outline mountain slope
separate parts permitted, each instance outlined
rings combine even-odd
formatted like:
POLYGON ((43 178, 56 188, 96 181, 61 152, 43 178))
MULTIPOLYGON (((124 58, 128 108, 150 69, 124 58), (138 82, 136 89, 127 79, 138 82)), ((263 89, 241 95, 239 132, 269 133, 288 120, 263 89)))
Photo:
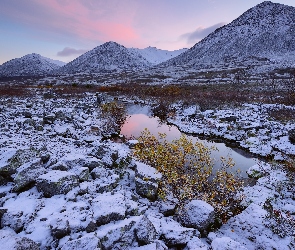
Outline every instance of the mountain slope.
POLYGON ((231 64, 248 66, 252 64, 279 63, 289 65, 295 63, 295 8, 281 4, 274 3, 266 1, 250 9, 232 22, 216 30, 184 53, 162 64, 164 66, 188 65, 194 68, 202 68, 211 67, 216 64, 231 64))
POLYGON ((61 74, 66 73, 70 74, 79 73, 95 73, 103 71, 126 69, 140 69, 146 67, 151 66, 151 63, 149 62, 139 54, 131 50, 130 50, 119 44, 114 42, 107 42, 85 53, 64 66, 55 72, 61 74))
POLYGON ((54 64, 52 59, 46 58, 38 54, 33 53, 24 56, 20 58, 13 59, 0 65, 0 76, 2 77, 25 76, 40 76, 45 75, 54 70, 56 70, 61 67, 55 63, 54 64))
POLYGON ((130 50, 140 54, 143 57, 151 63, 154 64, 158 64, 168 60, 177 56, 186 51, 188 49, 181 49, 173 51, 164 50, 158 49, 155 47, 148 47, 143 49, 131 48, 130 50))

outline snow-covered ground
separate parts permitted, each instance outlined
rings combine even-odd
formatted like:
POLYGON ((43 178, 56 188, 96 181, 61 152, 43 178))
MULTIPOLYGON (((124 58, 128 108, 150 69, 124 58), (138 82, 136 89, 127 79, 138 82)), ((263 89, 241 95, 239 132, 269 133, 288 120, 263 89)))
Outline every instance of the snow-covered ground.
MULTIPOLYGON (((199 216, 195 227, 186 227, 184 222, 173 217, 175 206, 174 199, 170 197, 164 202, 154 196, 161 176, 149 166, 130 158, 130 150, 127 143, 116 143, 109 140, 102 141, 102 129, 104 122, 101 118, 95 94, 89 94, 84 97, 66 98, 46 98, 42 96, 29 98, 2 98, 0 108, 0 216, 1 220, 0 241, 1 249, 192 249, 294 249, 294 236, 295 192, 292 177, 283 170, 266 165, 253 167, 249 173, 261 173, 256 185, 244 189, 244 211, 231 219, 217 231, 210 233, 207 238, 201 230, 212 218, 212 207, 196 200, 187 207, 201 207, 205 211, 193 210, 188 214, 199 216)), ((196 107, 180 109, 175 118, 168 120, 186 132, 210 134, 239 142, 241 146, 261 155, 272 154, 278 159, 286 154, 294 154, 294 145, 287 141, 287 131, 295 125, 269 121, 264 111, 267 107, 245 104, 242 109, 199 112, 196 107)))

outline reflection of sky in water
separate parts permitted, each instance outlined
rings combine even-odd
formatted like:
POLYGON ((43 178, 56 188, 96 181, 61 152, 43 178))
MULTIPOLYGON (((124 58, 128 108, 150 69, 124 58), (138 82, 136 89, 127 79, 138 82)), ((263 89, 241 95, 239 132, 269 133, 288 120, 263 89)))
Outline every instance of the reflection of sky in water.
MULTIPOLYGON (((139 137, 142 130, 143 131, 146 127, 152 134, 156 135, 160 132, 161 133, 166 133, 167 137, 167 140, 173 140, 178 138, 181 136, 181 132, 174 126, 169 126, 165 124, 160 124, 158 118, 153 117, 149 116, 149 110, 148 106, 142 107, 139 105, 134 105, 128 108, 128 113, 130 116, 122 127, 121 133, 127 137, 139 137)), ((246 170, 257 162, 252 158, 247 158, 228 147, 223 143, 209 142, 205 140, 201 140, 192 136, 188 136, 194 141, 202 141, 207 145, 216 147, 219 151, 213 151, 211 155, 216 162, 215 164, 216 168, 220 167, 220 160, 219 160, 221 156, 226 157, 231 157, 236 164, 234 170, 241 169, 243 177, 247 177, 246 170)))

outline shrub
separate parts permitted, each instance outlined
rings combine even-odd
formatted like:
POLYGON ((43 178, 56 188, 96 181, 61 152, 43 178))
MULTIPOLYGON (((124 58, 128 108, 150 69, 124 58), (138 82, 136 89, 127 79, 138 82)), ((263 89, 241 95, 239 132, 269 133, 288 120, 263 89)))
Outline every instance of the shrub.
POLYGON ((100 109, 103 122, 103 131, 106 133, 119 133, 120 129, 122 125, 125 121, 127 117, 126 112, 126 110, 124 106, 119 104, 117 101, 115 101, 106 103, 100 105, 100 109))
POLYGON ((159 133, 158 137, 153 136, 146 128, 138 139, 139 142, 135 148, 134 156, 140 160, 156 168, 163 176, 160 185, 159 194, 160 198, 164 199, 166 194, 170 191, 179 201, 179 205, 182 206, 188 201, 194 199, 200 199, 204 200, 210 204, 215 208, 218 217, 224 222, 233 215, 240 213, 239 204, 242 198, 238 193, 241 189, 243 185, 243 181, 230 171, 234 165, 231 159, 222 158, 223 166, 217 172, 213 173, 213 161, 211 157, 211 151, 214 148, 209 148, 200 142, 193 143, 189 138, 183 135, 180 138, 170 142, 166 140, 166 135, 159 133))

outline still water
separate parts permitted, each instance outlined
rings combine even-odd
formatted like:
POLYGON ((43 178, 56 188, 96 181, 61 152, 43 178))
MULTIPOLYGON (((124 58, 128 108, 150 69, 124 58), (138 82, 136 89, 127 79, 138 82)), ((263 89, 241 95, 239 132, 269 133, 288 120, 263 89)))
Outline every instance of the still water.
MULTIPOLYGON (((148 106, 133 105, 129 107, 128 106, 127 110, 129 117, 124 124, 121 129, 121 134, 125 135, 127 138, 132 137, 136 138, 140 136, 141 132, 146 128, 154 135, 158 135, 159 132, 167 135, 166 139, 170 141, 174 140, 179 138, 182 134, 176 126, 171 126, 166 124, 162 124, 158 118, 151 116, 150 110, 148 106)), ((221 165, 220 157, 228 157, 232 158, 235 163, 234 171, 240 170, 243 178, 247 177, 246 170, 250 167, 256 164, 259 161, 242 150, 237 148, 231 148, 225 145, 224 143, 214 142, 206 140, 202 140, 197 137, 192 136, 188 136, 193 142, 200 141, 209 147, 213 146, 218 149, 211 152, 211 156, 214 160, 214 170, 219 169, 221 165)))

